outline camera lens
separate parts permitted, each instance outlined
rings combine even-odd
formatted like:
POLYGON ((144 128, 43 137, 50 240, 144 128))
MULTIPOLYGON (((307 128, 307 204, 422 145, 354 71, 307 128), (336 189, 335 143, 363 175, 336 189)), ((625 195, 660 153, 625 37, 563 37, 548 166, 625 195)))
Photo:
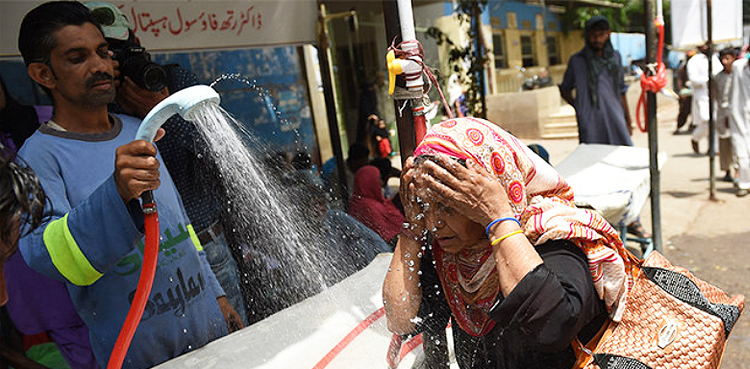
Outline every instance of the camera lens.
POLYGON ((143 87, 151 91, 159 91, 163 89, 166 85, 167 76, 165 70, 160 66, 154 63, 151 63, 146 65, 142 68, 141 72, 143 87))

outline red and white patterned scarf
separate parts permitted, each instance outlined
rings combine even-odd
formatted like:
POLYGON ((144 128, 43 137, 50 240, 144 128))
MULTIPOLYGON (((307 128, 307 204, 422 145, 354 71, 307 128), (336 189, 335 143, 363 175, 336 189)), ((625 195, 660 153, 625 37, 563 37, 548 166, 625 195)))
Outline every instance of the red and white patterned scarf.
MULTIPOLYGON (((520 220, 525 235, 534 246, 553 240, 568 239, 582 249, 586 255, 596 291, 605 303, 611 318, 620 321, 623 306, 632 283, 630 276, 632 268, 623 245, 616 230, 597 212, 575 207, 572 188, 553 168, 510 134, 491 122, 475 118, 456 118, 434 126, 415 150, 414 155, 434 155, 440 153, 460 159, 472 159, 494 174, 504 186, 516 217, 520 220)), ((499 281, 491 246, 479 250, 465 250, 455 254, 443 252, 438 245, 433 245, 437 270, 453 314, 460 326, 475 337, 487 334, 495 324, 487 315, 499 292, 499 281)))

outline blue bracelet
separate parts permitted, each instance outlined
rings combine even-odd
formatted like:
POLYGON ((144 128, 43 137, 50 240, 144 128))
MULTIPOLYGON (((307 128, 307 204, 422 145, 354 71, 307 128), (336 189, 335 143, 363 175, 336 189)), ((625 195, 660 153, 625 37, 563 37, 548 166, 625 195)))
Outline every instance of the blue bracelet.
POLYGON ((517 223, 519 227, 522 227, 520 221, 514 217, 503 217, 505 218, 500 218, 493 221, 486 227, 486 233, 489 238, 490 234, 490 228, 494 225, 500 222, 507 221, 513 221, 517 223))

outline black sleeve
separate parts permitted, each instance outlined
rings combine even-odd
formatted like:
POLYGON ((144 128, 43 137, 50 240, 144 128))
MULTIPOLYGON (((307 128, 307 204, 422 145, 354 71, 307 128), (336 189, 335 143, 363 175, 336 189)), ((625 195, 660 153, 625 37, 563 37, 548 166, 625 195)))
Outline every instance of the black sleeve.
POLYGON ((585 254, 573 243, 563 240, 548 242, 536 248, 544 262, 526 275, 506 298, 500 297, 491 309, 489 315, 501 328, 514 330, 537 344, 541 351, 554 352, 564 349, 587 324, 601 317, 605 309, 595 290, 585 254))
POLYGON ((449 321, 451 314, 450 308, 446 302, 442 287, 434 264, 431 246, 428 246, 421 259, 420 272, 420 284, 422 292, 422 299, 417 316, 414 335, 424 332, 433 333, 444 331, 449 321))

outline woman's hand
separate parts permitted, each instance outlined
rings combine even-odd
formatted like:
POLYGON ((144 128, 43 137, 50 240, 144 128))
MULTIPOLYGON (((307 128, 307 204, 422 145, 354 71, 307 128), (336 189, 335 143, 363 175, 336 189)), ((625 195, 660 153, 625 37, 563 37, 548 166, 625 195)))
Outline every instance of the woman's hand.
POLYGON ((416 172, 414 165, 414 157, 409 157, 404 164, 400 181, 399 191, 403 206, 406 220, 409 224, 409 229, 415 236, 420 237, 425 233, 425 224, 424 215, 420 205, 417 201, 416 188, 414 180, 416 172))
POLYGON ((416 187, 420 188, 419 194, 426 190, 433 201, 436 201, 450 207, 475 222, 485 226, 495 219, 509 216, 513 216, 506 190, 500 181, 483 167, 471 159, 467 159, 465 167, 458 162, 445 155, 436 155, 433 160, 427 160, 420 164, 419 173, 416 177, 416 187))

